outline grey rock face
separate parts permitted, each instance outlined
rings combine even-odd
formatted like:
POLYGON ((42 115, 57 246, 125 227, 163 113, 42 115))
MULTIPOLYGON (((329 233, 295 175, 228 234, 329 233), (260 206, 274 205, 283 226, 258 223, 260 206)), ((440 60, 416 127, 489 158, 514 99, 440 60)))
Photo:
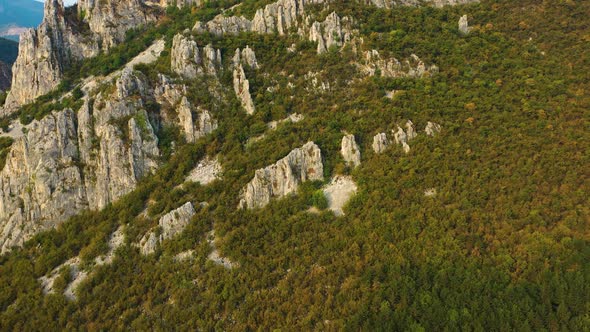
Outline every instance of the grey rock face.
POLYGON ((193 28, 193 31, 200 33, 209 32, 217 36, 221 36, 226 34, 233 35, 239 34, 241 32, 248 32, 252 30, 252 22, 244 17, 236 17, 238 16, 227 17, 223 15, 218 15, 212 20, 206 23, 197 22, 193 28))
POLYGON ((64 15, 63 2, 59 0, 45 1, 44 18, 38 29, 31 29, 21 35, 19 45, 19 54, 13 68, 13 74, 12 89, 7 98, 7 105, 21 105, 31 101, 35 98, 50 91, 59 84, 65 66, 69 64, 71 60, 65 50, 70 48, 69 42, 73 41, 80 42, 75 37, 70 27, 66 26, 64 15))
POLYGON ((226 34, 237 34, 241 32, 256 32, 262 34, 268 34, 277 33, 281 35, 287 34, 290 30, 295 28, 302 23, 302 19, 305 13, 305 7, 311 4, 318 4, 325 3, 325 0, 278 0, 278 1, 267 5, 257 11, 252 21, 240 16, 225 17, 223 14, 217 16, 212 20, 206 23, 198 22, 193 29, 195 32, 203 32, 207 31, 219 36, 226 34))
POLYGON ((239 49, 236 50, 233 60, 234 65, 233 74, 233 84, 236 95, 242 106, 249 115, 252 115, 255 111, 255 107, 250 92, 249 82, 244 71, 243 64, 254 68, 258 68, 258 66, 254 52, 248 47, 242 51, 239 49))
POLYGON ((171 52, 171 67, 173 71, 184 77, 189 79, 197 77, 199 75, 216 75, 222 61, 220 50, 213 49, 211 45, 208 45, 201 49, 198 48, 196 42, 188 37, 186 37, 181 34, 178 34, 174 37, 171 52))
POLYGON ((78 0, 78 12, 84 16, 84 21, 88 24, 90 29, 95 37, 102 42, 102 49, 107 50, 111 48, 124 40, 126 31, 132 28, 139 27, 156 20, 155 10, 149 7, 145 0, 78 0))
POLYGON ((281 35, 287 34, 291 28, 297 27, 298 19, 304 15, 305 11, 304 9, 306 5, 313 4, 324 3, 324 0, 281 0, 268 5, 263 9, 258 9, 252 22, 252 31, 260 33, 277 33, 281 35))
POLYGON ((244 70, 241 64, 234 68, 233 75, 233 80, 234 90, 237 96, 246 112, 251 116, 255 111, 254 104, 249 91, 249 82, 246 77, 244 70))
POLYGON ((6 165, 0 173, 0 252, 4 253, 14 245, 20 245, 38 231, 55 226, 58 221, 65 219, 88 206, 83 186, 82 174, 76 162, 80 159, 76 138, 77 134, 75 113, 68 109, 59 113, 46 117, 40 121, 34 121, 29 127, 26 135, 15 141, 6 161, 6 165))
POLYGON ((417 0, 358 0, 365 3, 373 5, 380 8, 386 8, 390 9, 396 6, 410 6, 429 5, 437 7, 442 7, 448 5, 457 5, 477 2, 480 0, 423 0, 425 1, 417 0))
POLYGON ((342 47, 345 43, 350 42, 352 34, 352 19, 348 17, 340 18, 334 11, 326 17, 324 22, 314 22, 311 26, 309 36, 309 40, 318 43, 317 49, 317 53, 320 54, 327 52, 332 47, 342 47))
POLYGON ((192 203, 188 202, 182 206, 161 217, 158 222, 159 232, 151 231, 142 238, 139 244, 141 253, 145 255, 153 253, 162 241, 172 238, 181 233, 191 220, 196 213, 192 203))
POLYGON ((44 18, 38 29, 31 29, 21 36, 19 46, 19 54, 13 69, 12 88, 7 100, 8 110, 14 110, 18 106, 32 101, 37 97, 46 93, 57 87, 61 80, 64 72, 74 61, 84 58, 95 56, 101 49, 106 50, 124 40, 125 32, 130 29, 154 21, 156 17, 145 3, 138 0, 82 0, 78 1, 78 13, 72 13, 70 9, 65 9, 62 0, 49 0, 45 2, 44 18), (71 18, 84 16, 84 20, 81 22, 71 18), (83 27, 87 24, 87 30, 83 27))
POLYGON ((5 252, 15 245, 20 245, 37 232, 53 227, 83 209, 99 209, 133 190, 139 179, 157 169, 158 141, 143 102, 151 90, 145 83, 143 76, 128 69, 123 71, 114 84, 116 88, 108 95, 98 94, 93 104, 87 100, 77 113, 69 109, 51 114, 40 121, 33 121, 27 128, 26 134, 16 139, 7 158, 6 166, 0 173, 0 250, 5 252))
POLYGON ((160 5, 163 7, 167 7, 172 5, 176 5, 179 8, 187 7, 192 6, 199 6, 205 2, 202 0, 160 0, 160 5))
POLYGON ((216 120, 214 120, 209 112, 200 108, 194 111, 192 106, 186 97, 183 97, 177 109, 179 119, 179 124, 184 133, 187 142, 191 143, 204 136, 214 131, 218 125, 216 120))
POLYGON ((428 121, 425 129, 425 133, 429 136, 434 136, 441 132, 441 127, 439 124, 432 122, 428 121))
POLYGON ((168 104, 169 106, 173 106, 180 102, 182 97, 186 95, 187 89, 185 85, 175 83, 168 77, 162 74, 158 74, 158 80, 153 92, 156 101, 160 104, 168 104))
POLYGON ((341 153, 347 165, 353 168, 355 168, 361 164, 361 155, 359 147, 356 142, 354 135, 350 134, 344 136, 341 143, 341 153))
POLYGON ((259 67, 256 57, 255 52, 248 46, 242 50, 238 49, 237 48, 235 54, 232 60, 234 65, 238 65, 238 64, 242 63, 249 66, 254 69, 258 69, 259 67))
POLYGON ((0 62, 0 92, 4 91, 10 88, 11 84, 12 71, 10 66, 1 61, 0 62))
POLYGON ((409 119, 405 125, 406 129, 406 132, 399 126, 397 126, 397 131, 392 131, 394 137, 395 143, 401 145, 405 153, 409 153, 410 150, 409 141, 413 139, 417 136, 413 123, 409 119))
POLYGON ((458 23, 458 28, 461 33, 465 35, 466 35, 470 32, 470 28, 468 24, 468 20, 467 15, 463 15, 460 19, 458 23))
POLYGON ((244 189, 241 195, 240 207, 250 209, 263 207, 269 203, 272 198, 283 197, 297 191, 299 184, 306 181, 323 180, 323 166, 322 162, 321 151, 317 145, 312 142, 308 142, 302 147, 293 150, 285 157, 274 164, 265 168, 257 170, 254 177, 247 185, 244 189))
POLYGON ((364 62, 360 66, 361 71, 366 75, 373 76, 379 71, 381 76, 394 78, 403 77, 419 78, 438 73, 438 68, 434 65, 428 66, 417 56, 413 54, 407 59, 401 62, 394 58, 384 59, 377 50, 366 51, 364 55, 364 62))
POLYGON ((373 140, 372 147, 375 153, 382 153, 391 145, 391 141, 388 139, 386 133, 378 133, 378 134, 374 136, 373 140))

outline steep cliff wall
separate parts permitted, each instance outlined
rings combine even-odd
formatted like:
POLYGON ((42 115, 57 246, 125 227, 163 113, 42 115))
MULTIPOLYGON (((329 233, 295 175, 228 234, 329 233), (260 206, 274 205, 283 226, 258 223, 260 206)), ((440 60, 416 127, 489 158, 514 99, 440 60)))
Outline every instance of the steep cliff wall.
POLYGON ((5 112, 14 112, 17 107, 32 101, 37 97, 54 89, 62 80, 64 71, 75 61, 97 55, 100 50, 107 50, 124 40, 126 31, 155 20, 157 11, 138 0, 106 0, 102 1, 88 0, 80 0, 77 7, 64 8, 63 0, 49 0, 45 2, 44 19, 38 28, 29 30, 21 36, 19 46, 19 54, 13 69, 12 88, 7 98, 7 107, 5 112))
POLYGON ((243 192, 240 207, 244 207, 249 209, 262 207, 268 204, 272 198, 279 198, 295 192, 298 188, 299 184, 306 181, 323 180, 323 166, 322 162, 321 151, 317 145, 312 142, 308 142, 303 146, 292 151, 285 157, 274 164, 262 169, 257 170, 253 179, 248 183, 243 192))

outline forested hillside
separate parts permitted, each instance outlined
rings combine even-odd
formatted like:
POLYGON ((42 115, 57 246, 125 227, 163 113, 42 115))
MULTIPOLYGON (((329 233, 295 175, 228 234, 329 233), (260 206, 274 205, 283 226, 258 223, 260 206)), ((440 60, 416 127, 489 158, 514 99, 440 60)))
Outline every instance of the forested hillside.
MULTIPOLYGON (((87 120, 97 133, 71 149, 91 151, 41 174, 51 180, 79 168, 84 186, 101 175, 88 174, 96 151, 133 148, 139 140, 144 175, 124 195, 94 210, 89 197, 82 212, 41 232, 0 257, 0 330, 273 330, 428 331, 451 330, 501 331, 590 331, 590 32, 589 1, 490 0, 455 6, 395 6, 389 9, 369 5, 370 1, 332 1, 305 8, 311 21, 328 22, 335 12, 348 33, 320 53, 321 39, 302 38, 296 26, 283 34, 248 32, 215 34, 205 23, 223 16, 242 15, 249 20, 272 0, 209 1, 204 6, 169 7, 155 23, 127 32, 124 42, 97 56, 72 63, 57 88, 1 119, 2 126, 27 126, 22 135, 29 135, 48 121, 55 121, 54 131, 76 136, 83 127, 79 120, 66 120, 74 129, 61 128, 58 121, 63 116, 87 120), (313 141, 321 150, 322 175, 309 167, 294 173, 310 173, 310 181, 301 181, 294 192, 255 208, 245 208, 245 193, 261 175, 283 167, 293 152, 313 141), (353 180, 357 188, 340 214, 328 209, 324 188, 338 175, 353 180), (181 44, 205 49, 194 75, 179 70, 181 44), (379 149, 374 148, 377 134, 409 133, 408 119, 417 133, 407 147, 391 142, 379 149), (341 154, 343 136, 353 134, 361 154, 358 168, 341 154), (179 117, 185 104, 196 106, 187 113, 200 121, 200 132, 166 120, 179 117), (154 62, 123 66, 146 49, 163 40, 154 62), (100 150, 107 136, 97 138, 103 128, 113 127, 123 142, 100 150), (395 71, 368 61, 376 49, 381 59, 399 59, 402 69, 395 71), (211 159, 219 163, 206 181, 192 170, 207 169, 211 159), (169 103, 159 101, 173 95, 177 86, 185 100, 169 103), (119 118, 101 119, 101 112, 113 108, 122 114, 119 118), (458 21, 466 14, 469 29, 460 32, 458 21), (184 219, 180 232, 166 222, 184 219), (254 109, 249 116, 245 85, 254 109), (136 106, 139 112, 123 113, 136 106)), ((22 209, 32 192, 50 192, 50 197, 69 194, 51 182, 45 189, 32 177, 24 193, 7 193, 6 201, 22 209)), ((1 186, 9 188, 4 174, 20 160, 11 149, 27 148, 3 135, 0 155, 4 169, 1 186)), ((60 205, 57 214, 66 216, 68 206, 60 205)), ((124 162, 135 164, 139 151, 124 162)))

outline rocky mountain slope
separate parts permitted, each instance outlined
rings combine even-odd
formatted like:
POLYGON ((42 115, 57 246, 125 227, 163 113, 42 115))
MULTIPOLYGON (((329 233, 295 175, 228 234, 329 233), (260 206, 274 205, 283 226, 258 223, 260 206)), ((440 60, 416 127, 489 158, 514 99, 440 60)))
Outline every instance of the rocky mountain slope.
MULTIPOLYGON (((524 21, 507 14, 518 7, 507 1, 434 0, 430 1, 367 1, 300 0, 203 2, 199 1, 80 0, 75 7, 65 8, 61 0, 46 1, 43 23, 22 36, 11 89, 2 109, 0 140, 0 308, 0 330, 39 327, 51 330, 76 328, 191 329, 385 329, 389 330, 454 329, 539 329, 547 326, 585 329, 584 306, 571 295, 586 292, 583 260, 587 257, 587 177, 582 166, 589 157, 580 152, 588 141, 584 117, 586 82, 577 75, 586 64, 580 34, 557 32, 536 24, 543 11, 557 17, 565 10, 577 15, 586 7, 528 3, 524 21), (564 63, 564 44, 572 47, 564 63)), ((584 31, 583 20, 567 31, 584 31)))
POLYGON ((102 50, 107 50, 124 39, 126 31, 146 24, 155 20, 160 9, 150 7, 146 4, 135 0, 98 2, 81 0, 76 6, 65 8, 62 0, 49 0, 45 2, 43 23, 36 29, 30 29, 21 36, 19 46, 19 56, 14 67, 13 88, 7 99, 7 106, 18 106, 27 103, 57 87, 61 80, 64 72, 75 61, 97 55, 102 50))

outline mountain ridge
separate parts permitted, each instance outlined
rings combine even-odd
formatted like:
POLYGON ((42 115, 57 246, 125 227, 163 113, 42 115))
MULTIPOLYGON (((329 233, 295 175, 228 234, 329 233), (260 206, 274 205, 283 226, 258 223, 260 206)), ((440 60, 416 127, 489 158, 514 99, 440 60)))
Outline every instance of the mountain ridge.
MULTIPOLYGON (((56 55, 56 64, 70 66, 73 71, 64 70, 46 94, 16 109, 3 120, 11 130, 1 135, 1 157, 7 161, 0 173, 2 236, 1 268, 0 327, 7 329, 46 328, 161 329, 346 329, 363 330, 498 329, 586 328, 588 324, 580 295, 587 294, 588 223, 586 155, 579 150, 588 144, 585 116, 589 102, 580 68, 588 65, 581 39, 587 31, 583 20, 572 22, 569 31, 556 29, 570 14, 577 17, 588 8, 581 4, 490 1, 454 7, 392 6, 395 2, 328 2, 299 7, 304 1, 250 2, 255 11, 252 20, 223 14, 223 5, 169 7, 154 23, 127 33, 121 43, 80 62, 56 55), (338 193, 343 178, 353 190, 338 193), (336 193, 344 197, 337 207, 333 205, 336 193)), ((67 35, 72 23, 60 24, 60 2, 48 4, 46 21, 67 35)))

